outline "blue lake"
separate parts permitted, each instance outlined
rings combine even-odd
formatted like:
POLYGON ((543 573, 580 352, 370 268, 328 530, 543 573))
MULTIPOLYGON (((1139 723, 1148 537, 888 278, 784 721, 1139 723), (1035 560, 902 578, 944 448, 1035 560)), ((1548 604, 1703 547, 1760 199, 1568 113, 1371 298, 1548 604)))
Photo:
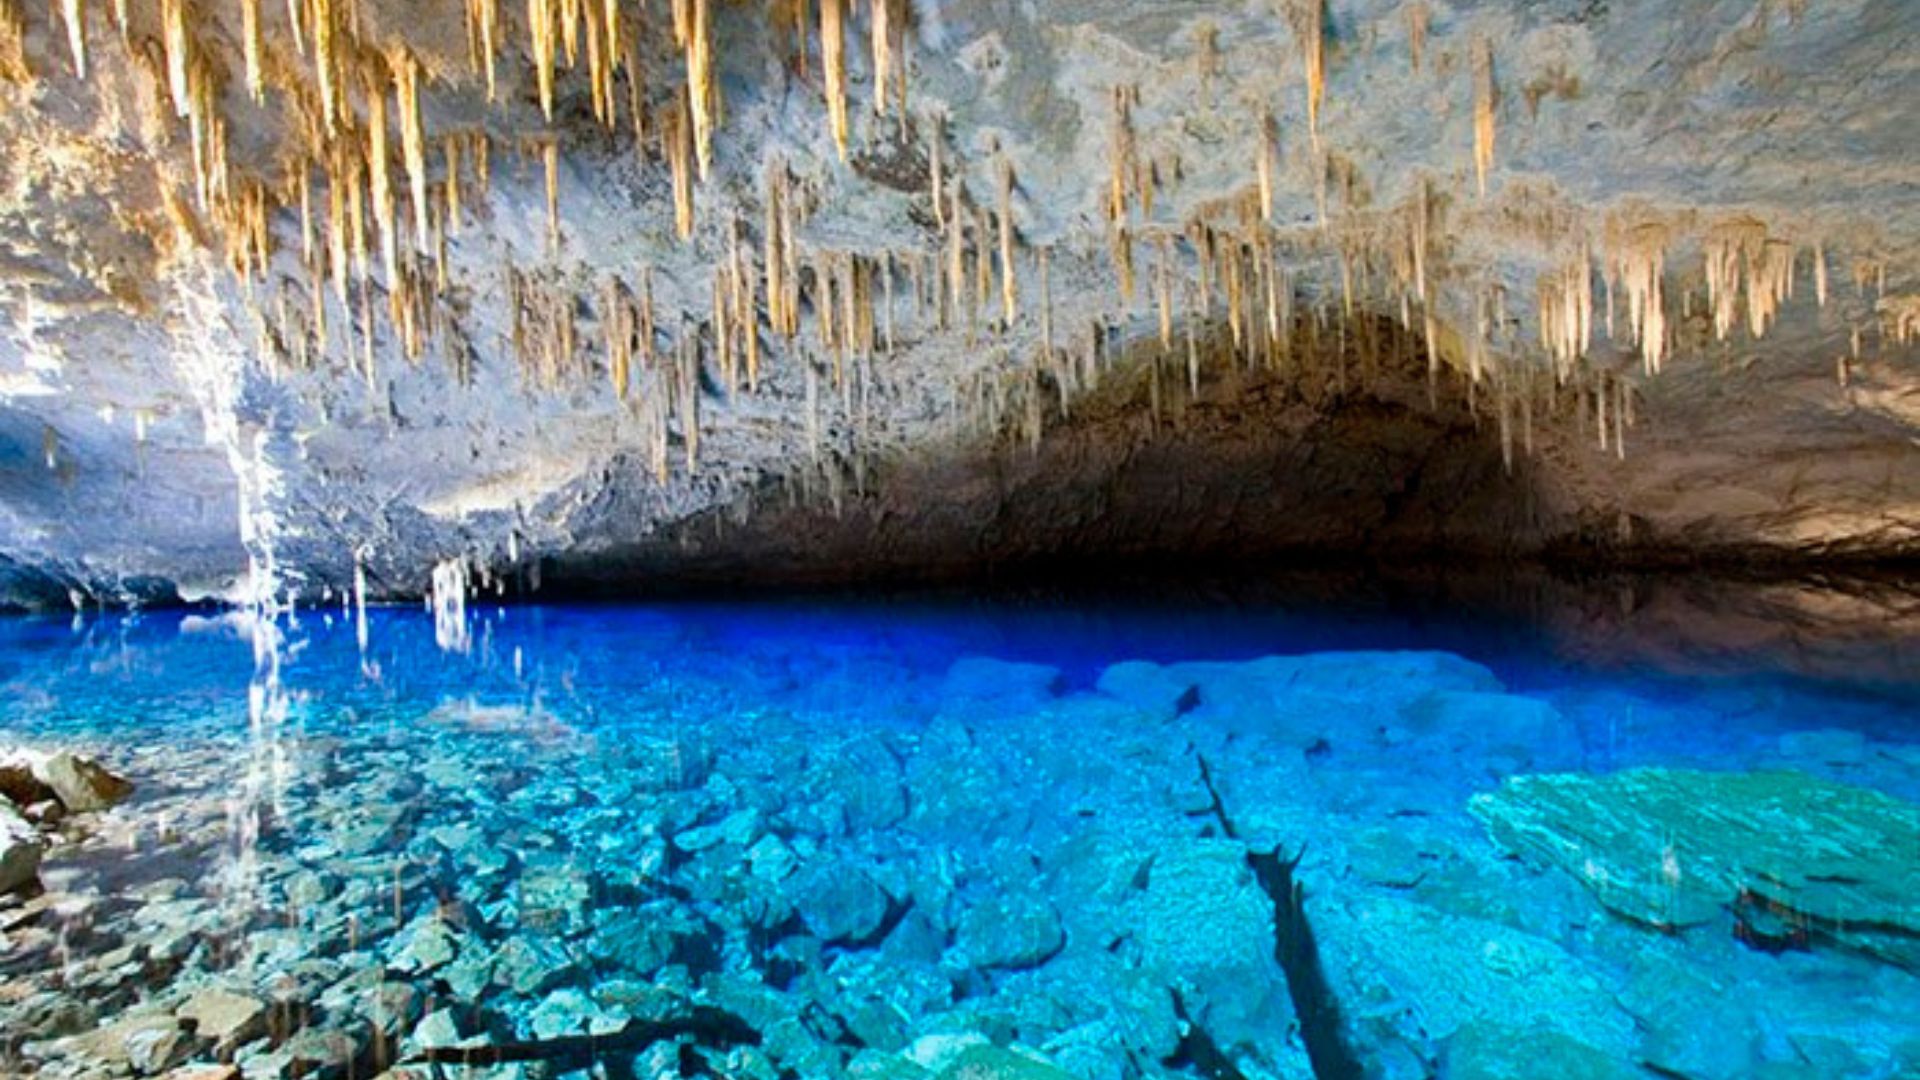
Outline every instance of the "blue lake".
POLYGON ((1783 636, 1716 601, 1670 606, 1670 591, 1562 595, 1496 611, 1425 595, 1308 604, 1227 588, 1161 600, 1045 595, 470 607, 457 640, 420 608, 306 610, 269 629, 213 612, 0 620, 0 752, 26 762, 78 751, 135 784, 108 810, 26 806, 46 841, 35 884, 0 901, 0 1071, 46 1076, 147 1075, 196 1066, 248 1076, 1222 1077, 1897 1076, 1920 1072, 1920 673, 1902 624, 1857 617, 1783 636))

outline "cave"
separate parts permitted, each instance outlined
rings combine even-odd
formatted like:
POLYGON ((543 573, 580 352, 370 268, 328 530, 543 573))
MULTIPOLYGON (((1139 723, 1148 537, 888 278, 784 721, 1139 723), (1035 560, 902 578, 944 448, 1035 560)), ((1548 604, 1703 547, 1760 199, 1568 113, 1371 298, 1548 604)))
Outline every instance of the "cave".
POLYGON ((0 0, 0 1077, 309 1080, 1468 1078, 1896 1077, 1920 1069, 1920 255, 1920 10, 1909 0, 587 0, 0 0))

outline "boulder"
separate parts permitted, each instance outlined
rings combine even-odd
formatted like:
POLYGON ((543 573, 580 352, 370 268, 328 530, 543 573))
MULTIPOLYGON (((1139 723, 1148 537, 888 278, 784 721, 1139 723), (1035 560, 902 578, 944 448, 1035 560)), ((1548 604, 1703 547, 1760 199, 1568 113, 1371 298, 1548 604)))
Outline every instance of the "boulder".
POLYGON ((0 894, 5 894, 27 887, 36 880, 41 857, 45 846, 39 834, 30 823, 9 805, 0 802, 0 894))
POLYGON ((34 775, 51 790, 65 808, 73 812, 86 812, 104 810, 123 801, 133 793, 134 785, 90 759, 67 752, 58 752, 36 762, 33 767, 34 775))
POLYGON ((262 1001, 247 995, 211 987, 195 994, 175 1012, 181 1022, 190 1022, 198 1036, 212 1043, 218 1051, 225 1053, 264 1032, 267 1018, 267 1007, 262 1001))
POLYGON ((840 943, 862 942, 871 938, 883 924, 889 905, 888 895, 864 870, 843 865, 818 863, 800 872, 790 884, 793 902, 808 931, 825 942, 840 943))
POLYGON ((1735 907, 1785 918, 1807 933, 1914 969, 1920 966, 1920 859, 1920 807, 1874 790, 1825 781, 1796 772, 1712 772, 1648 768, 1601 776, 1579 774, 1514 776, 1496 790, 1474 796, 1470 805, 1496 843, 1517 854, 1569 873, 1588 888, 1602 907, 1635 922, 1674 929, 1722 919, 1735 907))
POLYGON ((35 775, 31 765, 25 760, 0 761, 0 799, 5 799, 17 807, 24 808, 54 798, 54 791, 35 775))
POLYGON ((959 923, 958 942, 968 962, 978 968, 1023 969, 1041 964, 1060 950, 1065 941, 1059 913, 1044 899, 1030 894, 1002 895, 969 907, 959 923))

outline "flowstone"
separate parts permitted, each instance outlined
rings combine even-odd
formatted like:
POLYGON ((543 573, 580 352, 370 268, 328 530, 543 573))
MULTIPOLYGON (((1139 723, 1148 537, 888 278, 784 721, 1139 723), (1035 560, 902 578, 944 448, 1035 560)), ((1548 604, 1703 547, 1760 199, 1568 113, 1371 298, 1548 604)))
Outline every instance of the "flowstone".
POLYGON ((1795 772, 1711 772, 1649 768, 1603 776, 1537 775, 1510 778, 1495 791, 1474 796, 1469 807, 1501 847, 1575 875, 1607 910, 1634 921, 1666 929, 1708 924, 1734 908, 1763 916, 1793 940, 1821 937, 1913 969, 1920 963, 1920 807, 1872 790, 1833 783, 1795 772))

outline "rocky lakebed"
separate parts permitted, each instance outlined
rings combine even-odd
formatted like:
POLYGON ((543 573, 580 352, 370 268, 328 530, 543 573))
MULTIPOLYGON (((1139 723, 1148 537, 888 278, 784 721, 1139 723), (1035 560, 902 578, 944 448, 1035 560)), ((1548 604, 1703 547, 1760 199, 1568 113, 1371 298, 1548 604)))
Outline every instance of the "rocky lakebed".
MULTIPOLYGON (((251 712, 182 694, 129 731, 44 719, 72 705, 54 679, 12 673, 0 744, 0 1074, 54 1078, 155 1076, 178 1080, 670 1077, 1046 1080, 1051 1077, 1833 1078, 1914 1076, 1920 1054, 1920 743, 1849 723, 1847 706, 1800 716, 1794 693, 1731 685, 1688 697, 1586 683, 1516 692, 1483 665, 1445 652, 1327 652, 1216 662, 1115 661, 1080 681, 1049 665, 967 656, 929 674, 848 653, 739 657, 713 644, 699 673, 661 657, 676 632, 655 627, 603 652, 544 665, 482 634, 493 680, 410 681, 375 651, 254 682, 251 712)), ((199 637, 244 651, 245 626, 207 624, 199 637)), ((89 715, 152 704, 103 688, 89 715)), ((177 654, 135 678, 180 678, 177 654)))

